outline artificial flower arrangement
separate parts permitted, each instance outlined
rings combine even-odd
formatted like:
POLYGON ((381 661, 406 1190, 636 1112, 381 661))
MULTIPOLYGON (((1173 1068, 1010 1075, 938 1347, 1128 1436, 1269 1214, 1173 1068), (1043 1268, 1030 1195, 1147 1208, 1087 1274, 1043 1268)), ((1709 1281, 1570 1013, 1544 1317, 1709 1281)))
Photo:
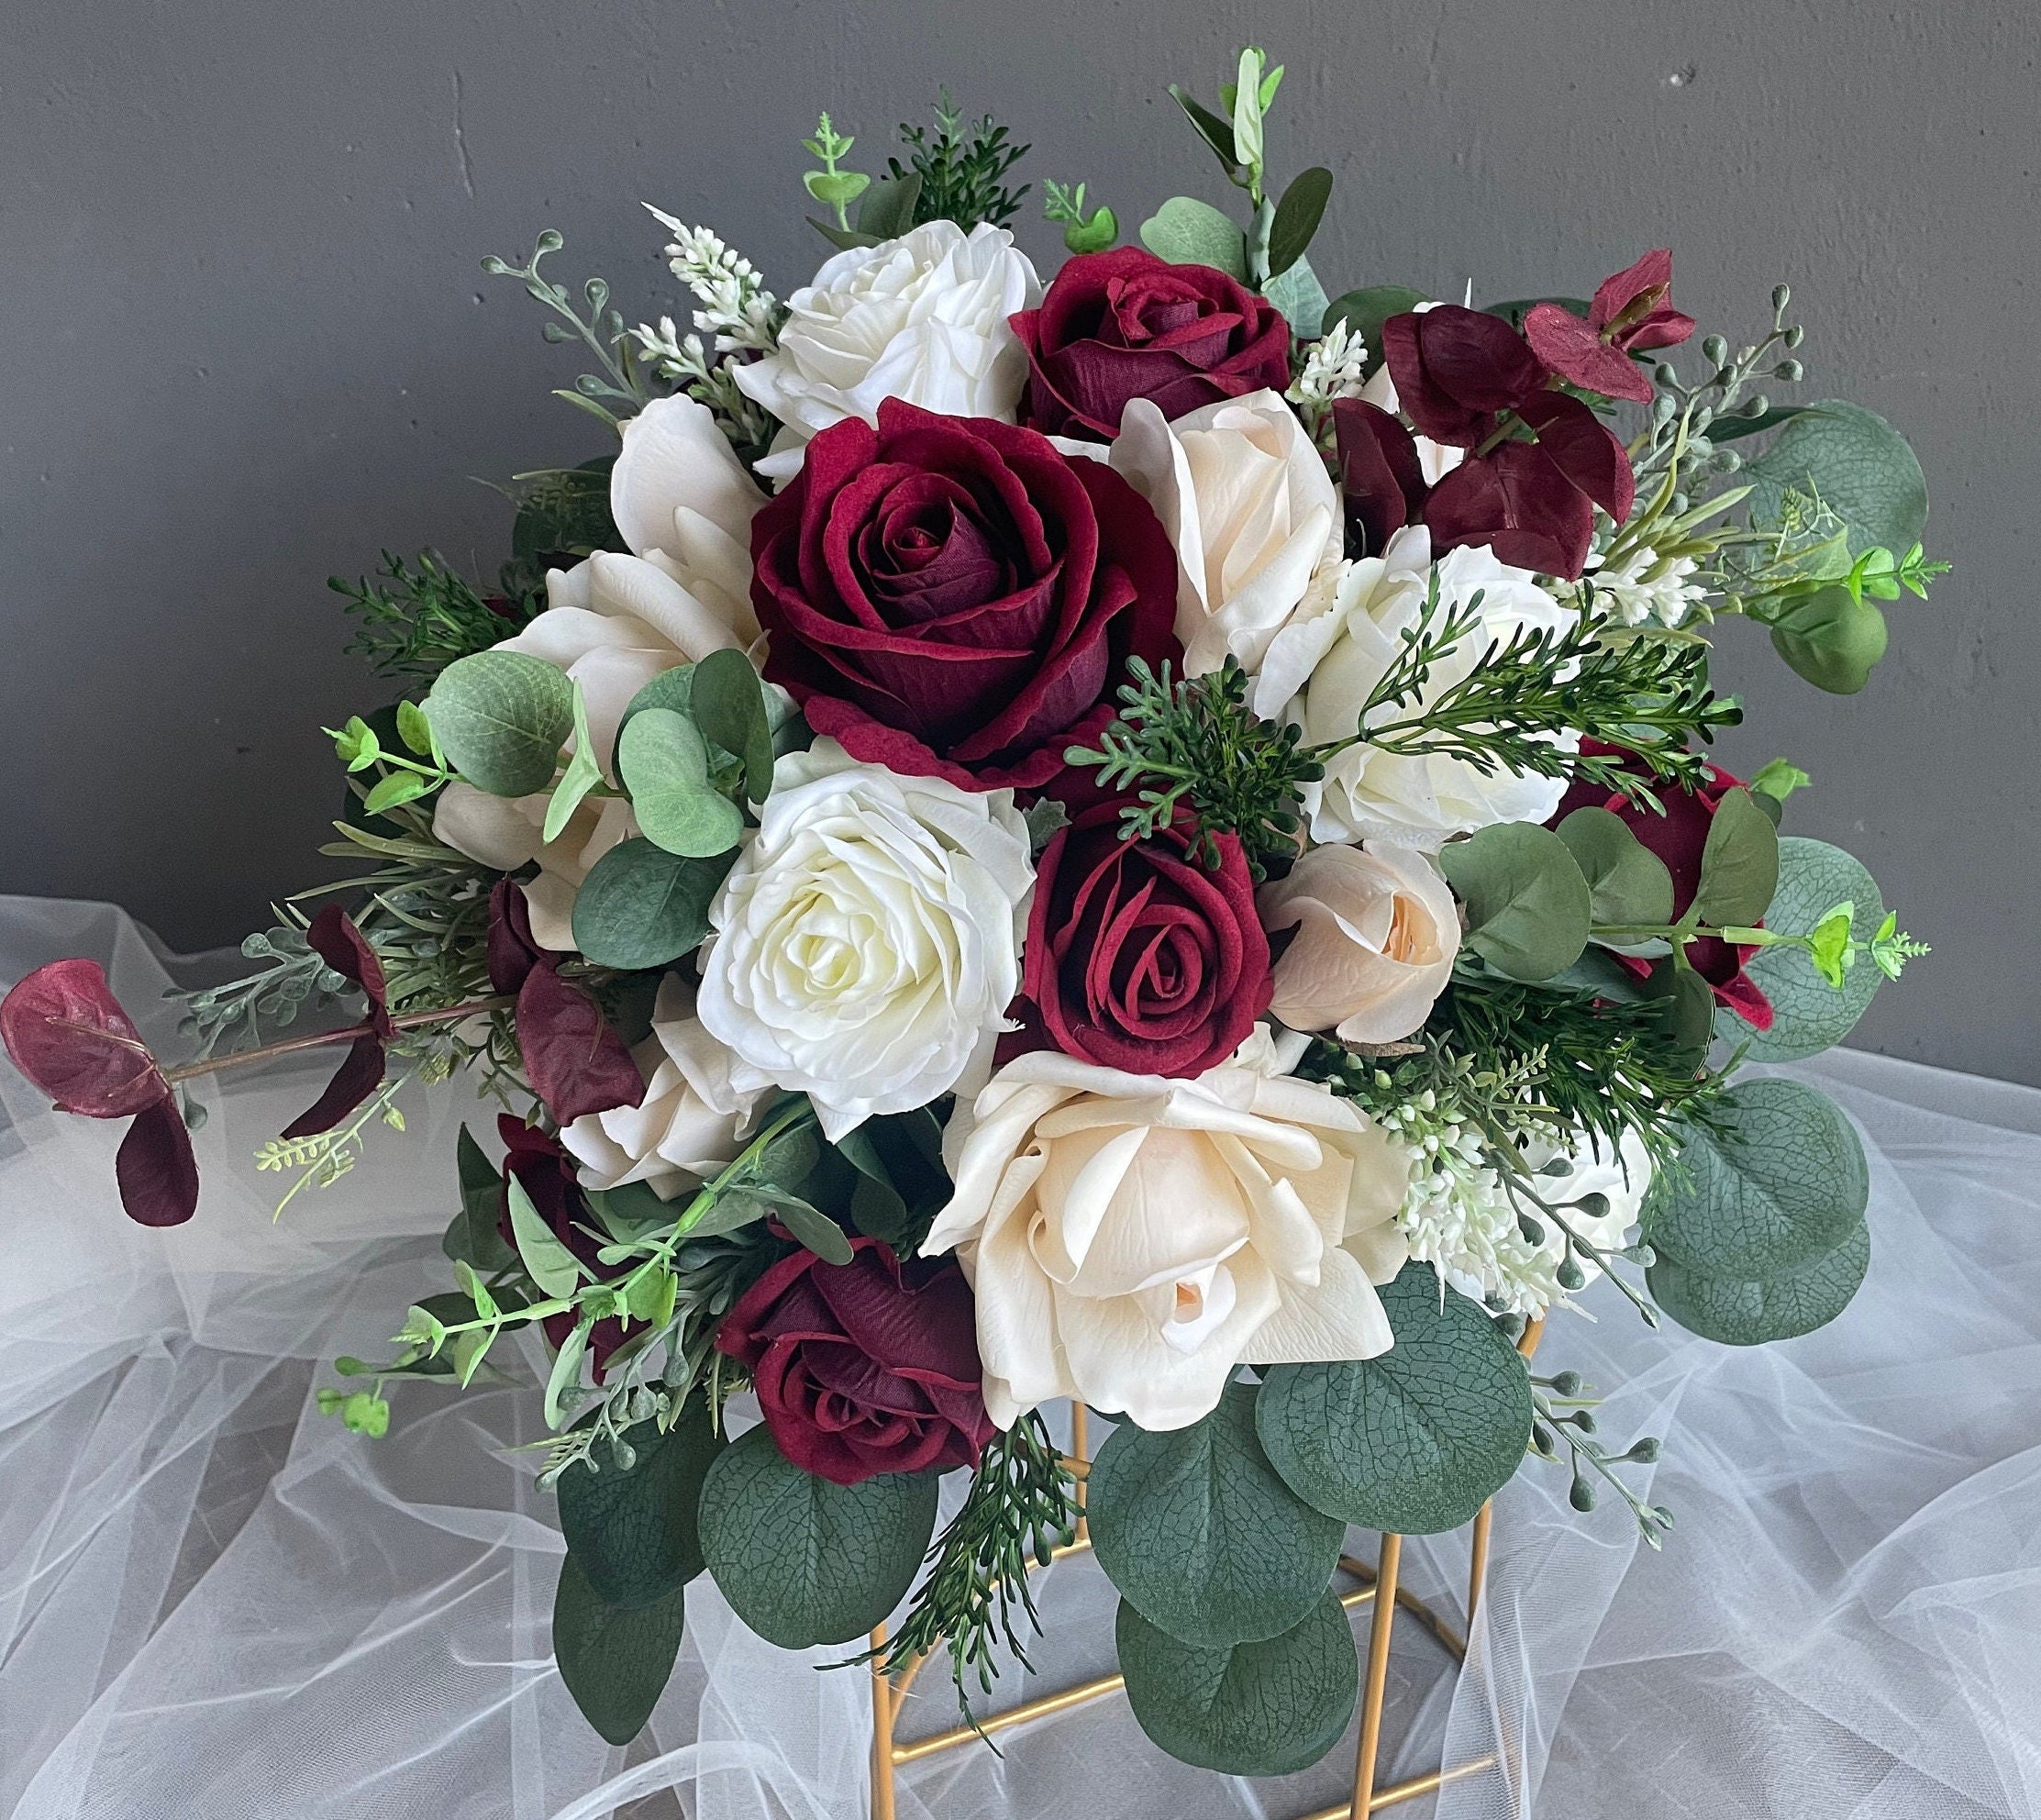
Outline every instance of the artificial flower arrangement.
POLYGON ((1776 405, 1751 386, 1802 379, 1784 285, 1749 345, 1692 336, 1658 250, 1576 299, 1465 306, 1383 283, 1329 298, 1305 256, 1333 187, 1323 168, 1270 186, 1263 128, 1282 73, 1249 50, 1215 112, 1171 90, 1245 207, 1172 197, 1123 246, 1114 211, 1047 184, 1070 256, 1046 284, 1010 233, 1019 146, 948 106, 873 180, 825 115, 807 185, 833 254, 783 303, 716 234, 662 216, 695 326, 627 327, 593 278, 580 303, 541 271, 553 234, 513 274, 600 367, 563 394, 617 433, 610 455, 521 479, 510 560, 486 590, 429 553, 343 589, 375 662, 406 694, 334 736, 349 790, 335 853, 366 870, 293 901, 247 981, 185 995, 193 1057, 160 1062, 85 960, 43 967, 0 1008, 7 1049, 61 1109, 129 1124, 115 1165, 128 1213, 168 1226, 198 1207, 190 1081, 276 1048, 346 1047, 329 1087, 261 1160, 324 1186, 408 1092, 467 1069, 500 1104, 501 1161, 462 1131, 449 1289, 419 1301, 383 1361, 341 1359, 320 1407, 380 1436, 392 1382, 503 1382, 522 1331, 544 1336, 546 1460, 568 1547, 553 1622, 560 1670, 595 1728, 620 1743, 644 1726, 676 1659, 688 1581, 705 1568, 745 1621, 788 1648, 860 1640, 906 1600, 886 1660, 949 1649, 959 1693, 1022 1640, 1028 1566, 1072 1526, 1075 1486, 1043 1406, 1070 1397, 1118 1424, 1089 1473, 1091 1534, 1123 1601, 1117 1643, 1135 1715, 1166 1750, 1237 1773, 1295 1770, 1329 1748, 1355 1708, 1355 1655, 1330 1582, 1347 1525, 1428 1533, 1462 1524, 1529 1458, 1570 1465, 1576 1507, 1614 1485, 1653 1540, 1669 1520, 1617 1473, 1658 1445, 1605 1446, 1574 1372, 1534 1376, 1514 1340, 1603 1273, 1637 1306, 1731 1345, 1797 1336, 1837 1315, 1867 1269, 1866 1163, 1849 1123, 1815 1091, 1736 1068, 1837 1042, 1914 945, 1852 857, 1778 827, 1803 773, 1783 760, 1739 781, 1703 749, 1740 711, 1708 681, 1714 623, 1747 619, 1815 687, 1858 690, 1887 642, 1880 603, 1925 590, 1924 482, 1901 437, 1853 404, 1776 405), (337 1003, 354 1022, 274 1042, 300 1007, 337 1003), (745 1390, 764 1420, 732 1438, 724 1407, 745 1390), (938 1534, 937 1480, 970 1477, 938 1534))

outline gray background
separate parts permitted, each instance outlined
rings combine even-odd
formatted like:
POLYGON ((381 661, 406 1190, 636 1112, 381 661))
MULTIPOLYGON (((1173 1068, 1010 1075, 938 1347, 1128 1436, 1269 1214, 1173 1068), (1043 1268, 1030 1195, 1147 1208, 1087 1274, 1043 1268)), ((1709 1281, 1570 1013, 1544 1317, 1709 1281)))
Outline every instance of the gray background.
MULTIPOLYGON (((1612 6, 1520 0, 1359 4, 802 5, 793 0, 377 0, 38 4, 10 8, 0 70, 0 694, 10 772, 0 796, 0 889, 117 899, 184 948, 235 938, 276 894, 312 879, 337 782, 319 727, 388 693, 338 651, 348 631, 324 578, 429 542, 483 574, 505 553, 507 508, 473 481, 596 453, 602 427, 547 395, 578 368, 538 338, 538 306, 477 264, 561 228, 560 275, 605 272, 630 316, 678 308, 642 199, 716 227, 757 258, 783 295, 826 250, 802 220, 800 138, 825 105, 871 155, 945 83, 1035 143, 1033 181, 1087 177, 1129 228, 1168 194, 1225 187, 1163 93, 1172 77, 1210 96, 1239 40, 1253 34, 1291 68, 1270 140, 1278 171, 1327 162, 1338 184, 1314 262, 1333 291, 1372 281, 1492 296, 1584 290, 1652 244, 1676 248, 1678 301, 1733 338, 1765 316, 1769 285, 1789 278, 1807 329, 1808 396, 1851 396, 1905 429, 1930 475, 1933 548, 1958 565, 1930 603, 1895 608, 1893 651, 1863 697, 1837 702, 1796 681, 1747 627, 1724 628, 1719 680, 1747 695, 1755 728, 1726 743, 1731 762, 1789 754, 1815 775, 1789 825, 1850 846, 1937 954, 1873 1007, 1856 1040, 1915 1059, 2041 1083, 2034 938, 2041 855, 2033 705, 2041 680, 2035 538, 2037 55, 2041 27, 2030 0, 1866 6, 1779 0, 1612 6)), ((1033 220, 1022 239, 1043 260, 1057 243, 1033 220)))

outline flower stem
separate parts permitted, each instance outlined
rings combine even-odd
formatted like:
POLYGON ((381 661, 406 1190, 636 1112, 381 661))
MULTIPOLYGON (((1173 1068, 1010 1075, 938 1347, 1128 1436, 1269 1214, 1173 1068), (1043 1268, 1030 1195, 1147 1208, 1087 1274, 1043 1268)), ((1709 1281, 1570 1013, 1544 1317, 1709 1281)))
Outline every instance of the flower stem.
MULTIPOLYGON (((272 1060, 286 1054, 352 1040, 372 1029, 367 1020, 325 1032, 296 1036, 252 1049, 204 1059, 162 1071, 164 1080, 171 1084, 224 1071, 272 1060)), ((511 1007, 516 1000, 506 996, 494 996, 454 1006, 399 1015, 391 1021, 398 1030, 416 1028, 511 1007)))

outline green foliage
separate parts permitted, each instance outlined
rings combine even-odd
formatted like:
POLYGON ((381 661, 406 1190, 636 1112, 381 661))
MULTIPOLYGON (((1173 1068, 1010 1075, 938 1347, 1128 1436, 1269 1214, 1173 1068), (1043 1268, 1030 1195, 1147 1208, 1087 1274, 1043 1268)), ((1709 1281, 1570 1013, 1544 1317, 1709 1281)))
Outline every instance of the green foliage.
POLYGON ((823 163, 823 170, 804 172, 802 183, 811 196, 833 210, 838 229, 849 229, 848 205, 863 194, 871 185, 870 174, 837 168, 839 161, 848 155, 854 144, 854 139, 838 134, 834 128, 827 112, 820 114, 816 136, 802 142, 806 150, 823 163))
POLYGON ((904 168, 897 158, 889 160, 888 174, 898 183, 911 175, 919 180, 913 202, 912 225, 948 218, 968 230, 980 224, 1004 225, 1016 215, 1030 185, 1010 188, 1005 178, 1031 147, 1008 143, 1008 129, 988 114, 975 122, 967 122, 946 89, 939 93, 933 130, 903 122, 898 133, 909 157, 904 168))
POLYGON ((741 651, 726 649, 712 653, 693 665, 690 711, 699 729, 710 745, 742 760, 744 794, 753 804, 762 803, 771 793, 774 760, 773 736, 759 672, 741 651))
POLYGON ((549 842, 558 839, 582 802, 602 784, 603 781, 587 717, 585 697, 580 682, 571 684, 571 711, 574 749, 551 792, 542 827, 542 838, 549 842))
POLYGON ((1776 890, 1780 870, 1779 839, 1774 824, 1755 804, 1747 791, 1739 787, 1724 793, 1712 817, 1704 847, 1700 879, 1691 914, 1716 927, 1755 924, 1764 917, 1776 890))
POLYGON ((937 1474, 881 1474, 850 1486, 835 1485, 790 1463, 761 1426, 740 1437, 717 1458, 703 1484, 699 1517, 702 1548, 717 1585, 740 1617, 763 1638, 785 1649, 849 1642, 869 1633, 905 1595, 930 1541, 937 1504, 937 1474))
POLYGON ((1430 1265, 1411 1263, 1380 1293, 1395 1338, 1391 1349, 1370 1359, 1270 1368, 1257 1403, 1257 1425, 1269 1457, 1293 1492, 1339 1521, 1407 1534, 1431 1534, 1463 1525, 1512 1476, 1524 1459, 1534 1412, 1525 1362, 1481 1305, 1442 1284, 1430 1265))
MULTIPOLYGON (((1739 1022, 1730 1028, 1756 1060, 1779 1061, 1803 1059, 1839 1043, 1862 1017, 1883 976, 1876 966, 1850 966, 1837 988, 1820 976, 1807 949, 1783 943, 1763 948, 1747 962, 1746 973, 1770 999, 1775 1015, 1769 1031, 1752 1031, 1739 1022)), ((1842 903, 1850 905, 1850 933, 1856 940, 1869 944, 1886 915, 1878 886, 1862 865, 1844 850, 1819 840, 1790 836, 1780 842, 1780 882, 1766 917, 1767 929, 1781 934, 1810 935, 1842 903)))
POLYGON ((563 1470, 556 1482, 561 1527, 569 1548, 596 1595, 607 1604, 637 1609, 655 1604, 704 1570, 696 1519, 704 1477, 727 1441, 705 1398, 688 1397, 676 1422, 663 1433, 654 1423, 636 1425, 626 1437, 594 1442, 586 1459, 563 1470))
POLYGON ((1285 317, 1294 337, 1308 340, 1315 338, 1328 304, 1326 294, 1307 258, 1300 257, 1281 272, 1266 280, 1262 286, 1263 294, 1285 317))
POLYGON ((361 622, 346 649, 392 677, 432 677, 454 661, 487 649, 516 632, 531 615, 524 604, 505 599, 491 601, 451 569, 438 553, 427 549, 417 556, 415 567, 385 550, 376 575, 349 582, 339 576, 329 577, 328 586, 346 599, 348 612, 361 622))
POLYGON ((1760 1281, 1714 1275, 1662 1257, 1647 1272, 1651 1293, 1664 1312, 1692 1332, 1727 1345, 1748 1346, 1795 1337, 1825 1325, 1842 1313, 1863 1281, 1869 1262, 1870 1238, 1869 1226, 1860 1220, 1836 1246, 1760 1281))
POLYGON ((610 306, 610 286, 600 276, 588 278, 582 288, 586 315, 575 307, 567 287, 541 274, 541 262, 564 246, 563 237, 554 229, 541 231, 528 258, 518 266, 493 254, 481 262, 486 274, 519 279, 527 294, 559 318, 544 324, 544 338, 556 343, 579 340, 595 358, 601 372, 581 373, 571 389, 558 389, 554 394, 587 412, 613 428, 651 401, 655 394, 638 363, 629 332, 620 313, 610 306))
POLYGON ((889 1676, 947 1646, 959 1701, 969 1717, 964 1676, 971 1670, 988 1692, 998 1671, 994 1651, 1003 1644, 1027 1670, 1030 1666, 1015 1616, 1016 1605, 1037 1635, 1041 1629, 1027 1580, 1031 1566, 1048 1566, 1053 1547, 1074 1534, 1074 1482, 1038 1412, 1030 1412, 987 1443, 960 1508, 929 1549, 927 1572, 881 1657, 882 1671, 889 1676))
POLYGON ((1834 1102, 1801 1082, 1763 1077, 1729 1089, 1717 1102, 1709 1126, 1692 1131, 1675 1165, 1655 1178, 1641 1216, 1645 1237, 1660 1258, 1714 1278, 1762 1280, 1783 1274, 1842 1243, 1862 1221, 1869 1196, 1868 1165, 1857 1133, 1834 1102))
POLYGON ((259 971, 245 978, 205 989, 169 989, 164 996, 182 1006, 178 1033, 196 1041, 195 1058, 211 1057, 224 1046, 230 1050, 257 1045, 269 1034, 289 1026, 308 1003, 314 1011, 323 1010, 340 996, 353 997, 358 990, 307 945, 303 927, 280 925, 243 938, 240 950, 244 957, 264 962, 259 971))
POLYGON ((1438 855, 1446 877, 1467 908, 1466 945, 1495 969, 1513 979, 1542 982, 1562 972, 1581 957, 1590 932, 1591 897, 1589 883, 1565 842, 1549 829, 1529 823, 1503 823, 1482 828, 1467 839, 1448 843, 1438 855))
POLYGON ((1278 277, 1294 266, 1304 255, 1322 221, 1333 187, 1333 175, 1326 167, 1311 167, 1291 181, 1277 205, 1270 234, 1268 279, 1278 277))
POLYGON ((500 1230, 499 1205, 504 1192, 502 1175, 463 1124, 457 1138, 456 1157, 461 1205, 442 1240, 442 1248, 449 1258, 488 1274, 501 1273, 517 1261, 516 1251, 505 1240, 500 1230))
POLYGON ((1927 488, 1918 461, 1902 437, 1876 414, 1843 400, 1821 400, 1802 408, 1779 431, 1765 453, 1744 463, 1743 475, 1753 486, 1749 505, 1754 524, 1776 526, 1782 521, 1785 494, 1793 490, 1818 499, 1846 525, 1852 555, 1877 546, 1902 551, 1921 539, 1928 514, 1927 488))
POLYGON ((608 1604, 593 1591, 574 1554, 564 1557, 555 1599, 551 1626, 554 1652, 563 1682, 592 1727, 611 1745, 626 1745, 643 1728, 671 1677, 684 1629, 684 1590, 677 1587, 652 1605, 631 1607, 608 1604))
POLYGON ((935 1109, 925 1106, 903 1114, 871 1116, 845 1135, 832 1149, 849 1179, 840 1182, 837 1196, 822 1202, 832 1208, 841 1205, 859 1232, 890 1245, 900 1257, 913 1256, 926 1237, 936 1214, 951 1195, 951 1182, 942 1159, 942 1120, 935 1109))
POLYGON ((1298 784, 1323 776, 1323 766, 1301 749, 1299 729, 1262 720, 1247 706, 1248 677, 1230 653, 1221 670, 1190 681, 1173 682, 1167 663, 1159 677, 1141 659, 1129 660, 1130 681, 1117 692, 1123 705, 1118 720, 1104 728, 1097 749, 1070 747, 1064 756, 1070 764, 1097 768, 1102 789, 1139 793, 1123 813, 1123 838, 1142 838, 1170 826, 1183 807, 1192 812, 1197 832, 1192 850, 1215 871, 1222 858, 1213 837, 1228 832, 1240 838, 1255 878, 1266 877, 1270 863, 1293 858, 1301 818, 1298 784))
POLYGON ((1363 338, 1368 350, 1367 372, 1370 375, 1382 365, 1382 325, 1392 316, 1408 313, 1427 300, 1425 294, 1403 286, 1379 285, 1364 287, 1342 294, 1328 305, 1322 318, 1321 332, 1328 332, 1340 321, 1363 338))
POLYGON ((1166 1433, 1149 1433, 1123 1421, 1094 1459, 1087 1484, 1087 1508, 1098 1562, 1125 1598, 1150 1622, 1188 1643, 1220 1647, 1269 1637, 1295 1625, 1315 1606, 1336 1570, 1344 1524, 1303 1501, 1272 1466, 1256 1432, 1254 1388, 1229 1382, 1216 1408, 1198 1423, 1166 1433))
POLYGON ((1270 1639, 1208 1648, 1184 1642, 1149 1623, 1129 1602, 1121 1602, 1115 1637, 1130 1703, 1142 1730, 1160 1748, 1183 1762, 1226 1774, 1265 1776, 1287 1774, 1307 1768, 1331 1750, 1351 1721, 1359 1693, 1359 1665, 1347 1615, 1337 1594, 1327 1590, 1301 1622, 1270 1639))
POLYGON ((573 729, 573 688, 560 669, 524 653, 492 650, 463 658, 439 673, 425 705, 434 733, 454 768, 472 785, 498 796, 517 797, 542 792, 551 784, 560 749, 573 729))
POLYGON ((1044 219, 1062 225, 1065 249, 1072 254, 1094 253, 1107 250, 1116 243, 1120 230, 1114 210, 1103 205, 1086 214, 1086 184, 1081 181, 1071 189, 1053 181, 1045 182, 1044 219))
POLYGON ((505 1192, 519 1259, 531 1280, 546 1295, 557 1298, 571 1296, 582 1282, 583 1267, 535 1207, 517 1177, 513 1173, 505 1178, 505 1192))
POLYGON ((572 931, 577 949, 593 964, 634 971, 661 967, 699 946, 709 933, 707 911, 732 863, 732 857, 688 858, 667 852, 648 838, 634 836, 601 856, 580 889, 572 911, 572 931))
POLYGON ((1581 870, 1590 891, 1590 918, 1595 924, 1664 925, 1671 920, 1675 891, 1666 864, 1639 841, 1621 817, 1607 809, 1590 806, 1570 813, 1555 830, 1581 870))
POLYGON ((1245 238, 1240 228, 1222 211, 1196 198, 1180 195, 1168 200, 1138 229, 1143 245, 1152 253, 1173 263, 1192 263, 1214 267, 1245 283, 1248 277, 1245 238))
POLYGON ((1771 642, 1781 658, 1803 678, 1830 694, 1848 694, 1860 692, 1889 645, 1889 627, 1880 610, 1838 583, 1789 600, 1769 618, 1771 642))
POLYGON ((709 859, 734 849, 744 828, 741 812, 711 782, 707 746, 693 721, 669 709, 652 708, 636 713, 623 727, 618 741, 618 766, 644 837, 667 853, 693 859, 709 859))

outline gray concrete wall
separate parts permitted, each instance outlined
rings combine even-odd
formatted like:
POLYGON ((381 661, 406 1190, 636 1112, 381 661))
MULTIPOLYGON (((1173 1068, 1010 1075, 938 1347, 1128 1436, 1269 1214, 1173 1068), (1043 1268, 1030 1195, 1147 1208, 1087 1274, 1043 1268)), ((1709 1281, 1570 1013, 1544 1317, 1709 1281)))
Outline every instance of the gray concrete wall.
MULTIPOLYGON (((2041 680, 2036 481, 2040 16, 2029 0, 1735 0, 1613 6, 1550 0, 1427 0, 1422 5, 1045 0, 1029 6, 783 0, 185 0, 14 6, 0 63, 0 672, 8 773, 0 794, 0 890, 116 898, 185 947, 230 939, 316 869, 335 779, 318 724, 378 700, 323 580, 427 542, 489 572, 508 529, 502 503, 471 481, 594 453, 602 430, 546 394, 576 369, 538 339, 536 306, 477 266, 554 224, 570 237, 562 271, 606 272, 627 311, 675 307, 641 198, 726 230, 789 290, 825 250, 802 220, 800 137, 824 105, 872 151, 944 82, 1034 141, 1033 178, 1085 179, 1132 224, 1178 189, 1219 195, 1217 174, 1163 94, 1172 76, 1209 93, 1248 33, 1290 65, 1272 141, 1279 168, 1326 161, 1338 178, 1331 224, 1313 257, 1332 287, 1393 280, 1456 295, 1580 292, 1651 244, 1675 246, 1680 302, 1733 337, 1788 278, 1807 324, 1808 394, 1854 397, 1906 429, 1931 478, 1934 546, 1958 566, 1931 603, 1895 610, 1893 652, 1863 697, 1836 702, 1798 682, 1745 627, 1725 628, 1719 671, 1753 710, 1731 760, 1791 754, 1816 776, 1791 822, 1858 851, 1936 956, 1875 1006, 1858 1040, 1918 1060, 2041 1082, 2035 899, 2041 871, 2034 700, 2041 680)), ((1024 239, 1042 257, 1056 244, 1037 221, 1024 239)))

